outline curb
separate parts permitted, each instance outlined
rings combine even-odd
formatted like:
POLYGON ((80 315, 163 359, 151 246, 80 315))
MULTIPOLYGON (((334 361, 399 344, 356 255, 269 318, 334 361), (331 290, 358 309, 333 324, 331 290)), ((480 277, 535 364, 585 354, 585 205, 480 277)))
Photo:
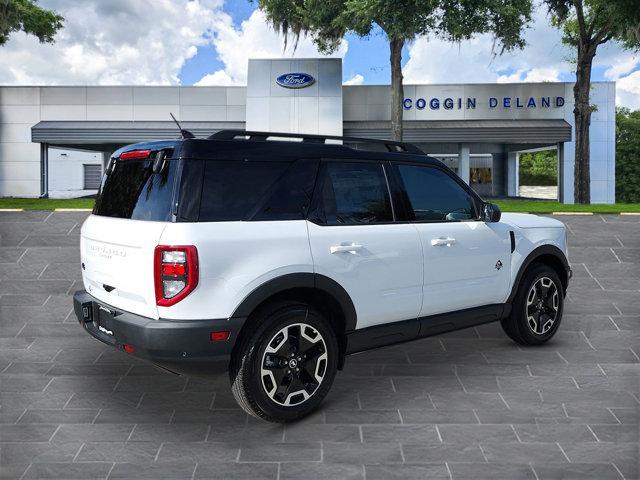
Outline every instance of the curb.
POLYGON ((91 212, 92 210, 93 209, 75 208, 55 208, 54 211, 57 212, 91 212))
POLYGON ((552 215, 594 215, 594 213, 592 212, 567 212, 563 211, 561 212, 552 212, 552 215))
POLYGON ((25 210, 21 208, 0 208, 0 212, 20 212, 25 210))

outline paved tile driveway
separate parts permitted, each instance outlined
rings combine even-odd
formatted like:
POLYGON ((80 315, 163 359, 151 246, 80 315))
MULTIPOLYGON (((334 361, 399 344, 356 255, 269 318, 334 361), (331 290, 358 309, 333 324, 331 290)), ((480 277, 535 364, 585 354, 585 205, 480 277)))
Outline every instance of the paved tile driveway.
POLYGON ((570 228, 571 259, 575 270, 562 327, 553 341, 540 348, 521 349, 508 340, 495 324, 350 357, 319 414, 287 427, 251 420, 237 408, 223 376, 207 382, 170 375, 106 347, 85 335, 73 318, 70 293, 79 287, 78 231, 85 214, 71 213, 24 212, 0 214, 0 478, 327 478, 408 479, 417 478, 639 478, 640 338, 640 217, 561 217, 570 228))

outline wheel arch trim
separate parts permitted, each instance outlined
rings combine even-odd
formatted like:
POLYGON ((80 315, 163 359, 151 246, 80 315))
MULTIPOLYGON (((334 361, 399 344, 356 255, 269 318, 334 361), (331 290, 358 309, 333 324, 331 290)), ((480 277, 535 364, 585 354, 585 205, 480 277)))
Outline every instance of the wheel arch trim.
POLYGON ((272 297, 288 290, 299 288, 305 288, 318 290, 333 297, 340 306, 344 315, 345 325, 345 333, 356 329, 357 319, 356 311, 350 296, 342 286, 330 278, 320 274, 308 272, 301 272, 282 275, 267 281, 256 288, 244 298, 234 311, 230 318, 247 317, 262 303, 272 297))
POLYGON ((531 252, 527 256, 522 263, 515 278, 510 294, 506 302, 508 303, 513 302, 523 276, 529 266, 538 259, 544 256, 550 256, 554 257, 562 264, 564 271, 561 276, 561 280, 566 294, 566 287, 568 283, 569 275, 569 263, 563 251, 555 245, 546 244, 537 247, 531 252))

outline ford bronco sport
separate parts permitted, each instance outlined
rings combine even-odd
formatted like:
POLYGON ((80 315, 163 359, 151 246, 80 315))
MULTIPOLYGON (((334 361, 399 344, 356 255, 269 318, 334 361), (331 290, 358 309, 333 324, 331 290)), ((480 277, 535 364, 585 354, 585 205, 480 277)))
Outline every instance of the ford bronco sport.
POLYGON ((92 215, 87 218, 81 230, 81 264, 84 288, 74 296, 75 313, 85 330, 100 341, 178 373, 228 373, 236 400, 250 414, 271 421, 290 422, 307 414, 321 403, 348 354, 499 320, 506 334, 521 345, 541 345, 558 330, 571 271, 568 264, 565 228, 560 221, 526 214, 501 214, 497 206, 485 202, 448 168, 410 144, 362 139, 225 130, 204 139, 191 138, 135 144, 116 151, 107 166, 92 215))

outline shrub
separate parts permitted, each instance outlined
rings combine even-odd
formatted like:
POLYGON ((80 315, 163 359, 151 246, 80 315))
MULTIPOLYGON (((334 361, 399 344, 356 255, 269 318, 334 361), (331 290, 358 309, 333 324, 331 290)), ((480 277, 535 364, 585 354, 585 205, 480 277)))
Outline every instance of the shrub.
POLYGON ((537 152, 529 152, 520 154, 519 177, 519 185, 542 186, 554 186, 558 184, 557 171, 558 166, 557 161, 557 152, 554 150, 548 150, 537 152))

